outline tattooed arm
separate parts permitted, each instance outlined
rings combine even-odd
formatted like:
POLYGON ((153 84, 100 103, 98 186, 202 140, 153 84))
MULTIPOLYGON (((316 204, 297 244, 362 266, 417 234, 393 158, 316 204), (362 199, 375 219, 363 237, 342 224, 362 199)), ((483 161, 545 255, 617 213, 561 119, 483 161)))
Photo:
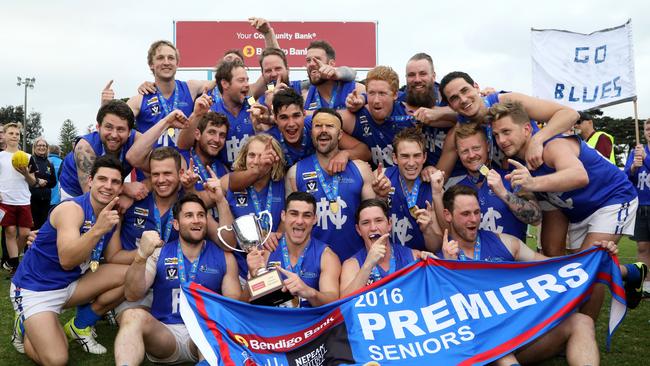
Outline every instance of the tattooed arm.
POLYGON ((535 225, 541 222, 542 214, 542 209, 532 193, 524 193, 522 192, 515 194, 507 190, 503 184, 501 175, 493 169, 489 171, 487 178, 487 182, 490 188, 501 200, 507 204, 511 212, 522 222, 528 224, 535 225))
POLYGON ((78 179, 81 189, 85 194, 89 189, 89 179, 92 166, 96 159, 96 154, 88 142, 81 138, 77 143, 74 149, 74 158, 77 171, 78 179))

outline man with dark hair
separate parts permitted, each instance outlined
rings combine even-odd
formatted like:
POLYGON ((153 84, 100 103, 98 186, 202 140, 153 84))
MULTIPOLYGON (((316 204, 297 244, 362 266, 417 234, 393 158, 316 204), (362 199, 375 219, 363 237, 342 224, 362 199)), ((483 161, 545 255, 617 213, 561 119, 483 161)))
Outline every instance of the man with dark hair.
POLYGON ((393 141, 393 161, 395 165, 384 170, 380 166, 375 172, 376 180, 373 184, 373 188, 378 198, 385 199, 389 207, 392 226, 391 233, 391 238, 393 242, 418 250, 426 249, 431 252, 436 252, 439 248, 439 241, 434 238, 439 235, 440 229, 437 222, 433 217, 432 196, 431 184, 422 183, 421 175, 426 158, 424 135, 416 128, 412 127, 401 130, 395 137, 393 141))
POLYGON ((254 251, 248 254, 247 259, 249 274, 254 275, 259 268, 268 266, 276 268, 285 276, 284 287, 297 298, 282 305, 288 307, 317 307, 334 301, 339 298, 338 280, 340 273, 340 262, 337 256, 324 242, 312 237, 312 230, 317 220, 316 211, 316 201, 311 194, 303 192, 293 192, 286 198, 285 208, 282 212, 281 216, 285 232, 279 240, 278 246, 273 252, 263 251, 254 251))
MULTIPOLYGON (((505 178, 508 172, 498 167, 491 167, 488 151, 488 142, 483 127, 475 123, 457 125, 454 132, 455 144, 459 158, 466 171, 466 176, 458 184, 465 185, 473 188, 478 192, 481 211, 481 221, 480 228, 497 233, 506 233, 525 241, 527 224, 537 225, 541 222, 542 212, 539 204, 531 192, 522 192, 514 193, 510 181, 505 178)), ((441 226, 446 227, 442 213, 441 201, 442 197, 442 186, 435 184, 437 180, 433 178, 434 186, 433 195, 439 209, 436 215, 441 226)))
MULTIPOLYGON (((443 196, 445 221, 449 224, 449 240, 445 230, 441 256, 451 260, 469 260, 495 262, 506 261, 537 261, 549 258, 530 249, 524 242, 508 234, 498 234, 479 229, 481 212, 479 207, 478 194, 473 188, 463 185, 456 185, 447 190, 443 196)), ((599 361, 599 352, 595 337, 594 321, 586 315, 577 312, 570 315, 558 325, 536 340, 495 362, 499 365, 527 364, 539 362, 565 350, 568 364, 583 365, 596 365, 599 361)), ((602 247, 614 256, 617 252, 616 244, 611 242, 595 242, 594 244, 602 247)), ((631 276, 627 267, 620 266, 624 278, 631 276)))
POLYGON ((68 342, 66 337, 77 340, 87 352, 105 353, 106 349, 97 343, 93 336, 93 324, 123 296, 123 283, 126 266, 111 264, 100 264, 100 259, 110 238, 117 234, 114 229, 119 220, 116 206, 123 179, 120 161, 111 156, 103 156, 96 160, 90 170, 88 180, 89 192, 62 203, 54 208, 19 267, 12 281, 10 296, 16 312, 12 342, 19 352, 26 352, 31 359, 40 364, 64 365, 68 362, 68 342), (62 309, 73 307, 84 304, 62 330, 58 316, 62 309))
MULTIPOLYGON (((112 100, 101 106, 97 115, 97 131, 85 135, 77 140, 73 149, 64 159, 61 168, 60 178, 61 192, 61 199, 80 196, 89 190, 89 181, 90 170, 95 160, 100 156, 109 155, 113 156, 122 162, 122 171, 125 176, 133 169, 126 159, 127 152, 137 138, 137 132, 133 129, 135 120, 133 113, 127 104, 120 100, 112 100)), ((140 199, 147 195, 147 190, 141 182, 130 182, 123 185, 122 193, 132 198, 140 199)))
MULTIPOLYGON (((544 143, 555 136, 570 129, 578 118, 578 113, 570 108, 551 101, 544 100, 513 92, 493 93, 482 97, 477 83, 465 72, 456 71, 448 74, 441 80, 440 87, 442 94, 442 100, 448 103, 452 110, 459 114, 459 122, 474 122, 483 125, 487 125, 488 109, 493 105, 499 103, 517 101, 521 103, 532 120, 528 122, 536 132, 525 152, 525 160, 530 168, 536 169, 543 164, 542 152, 544 143), (543 129, 538 129, 535 121, 546 124, 543 129)), ((493 158, 500 162, 496 152, 492 152, 493 158)), ((492 133, 488 132, 489 139, 492 133)))
POLYGON ((373 178, 371 169, 368 164, 359 160, 347 161, 344 168, 335 173, 327 170, 331 161, 339 152, 338 144, 342 135, 341 125, 342 121, 340 116, 335 110, 328 108, 321 108, 313 116, 313 121, 311 137, 316 153, 300 161, 290 168, 286 176, 286 185, 287 192, 302 191, 310 193, 316 198, 318 223, 313 236, 327 243, 341 260, 345 260, 361 248, 362 244, 360 238, 354 236, 354 225, 351 218, 361 199, 374 198, 374 193, 371 186, 373 178))
POLYGON ((306 68, 311 85, 308 89, 303 91, 303 96, 305 100, 305 108, 309 114, 318 109, 325 107, 336 109, 344 109, 346 97, 355 89, 359 93, 365 92, 365 88, 362 84, 352 81, 344 82, 335 80, 344 80, 339 70, 335 68, 335 62, 336 56, 333 47, 325 41, 318 40, 310 43, 307 48, 306 63, 306 68))
POLYGON ((204 203, 198 196, 191 194, 181 198, 173 208, 173 228, 178 231, 178 239, 165 243, 158 231, 151 230, 143 232, 140 241, 140 245, 127 271, 124 292, 127 300, 134 301, 142 299, 150 288, 154 290, 151 312, 140 308, 126 309, 122 315, 120 328, 115 341, 115 359, 117 365, 134 365, 142 363, 145 353, 151 362, 172 364, 186 362, 196 363, 200 357, 197 347, 192 341, 179 313, 181 285, 190 282, 195 282, 225 296, 238 300, 241 296, 241 290, 237 274, 237 265, 232 253, 224 252, 217 244, 206 238, 208 217, 204 203))
MULTIPOLYGON (((529 171, 522 163, 535 135, 529 121, 529 117, 522 103, 516 101, 496 104, 491 107, 489 112, 493 119, 492 126, 496 142, 507 156, 518 160, 508 159, 515 168, 508 176, 513 187, 518 187, 525 192, 532 192, 545 201, 542 206, 545 210, 563 214, 569 220, 568 233, 568 249, 574 251, 587 249, 598 241, 609 241, 618 242, 622 235, 633 235, 638 199, 634 187, 623 172, 574 136, 558 135, 544 145, 542 153, 544 163, 535 170, 529 171)), ((560 232, 555 242, 549 241, 541 241, 544 253, 564 254, 564 233, 560 232)), ((583 311, 596 319, 602 302, 602 289, 596 289, 591 301, 583 307, 583 311)), ((542 226, 546 229, 555 229, 562 226, 560 221, 546 221, 550 216, 544 215, 542 226)))
MULTIPOLYGON (((340 296, 344 297, 405 267, 421 257, 421 252, 391 241, 391 221, 389 214, 388 207, 384 201, 379 199, 369 199, 361 202, 355 214, 356 222, 356 232, 363 239, 364 247, 343 263, 340 280, 340 296)), ((422 252, 424 257, 432 254, 426 252, 422 252)))
MULTIPOLYGON (((143 133, 169 114, 174 110, 180 110, 188 117, 192 112, 194 99, 206 89, 214 86, 214 82, 199 80, 180 81, 175 79, 176 73, 180 58, 178 51, 172 42, 161 40, 151 43, 146 60, 154 77, 154 85, 146 84, 141 88, 142 92, 129 99, 128 104, 131 108, 137 120, 136 128, 138 132, 143 133)), ((168 129, 158 136, 153 147, 162 146, 176 146, 176 141, 178 137, 178 130, 168 129)), ((101 100, 106 102, 114 98, 112 91, 101 100)), ((106 86, 109 90, 112 82, 106 86)))
MULTIPOLYGON (((224 149, 219 152, 219 160, 229 168, 238 154, 241 147, 247 138, 255 134, 249 111, 251 107, 248 96, 250 91, 248 74, 243 63, 238 60, 220 62, 216 70, 215 78, 221 97, 217 99, 212 91, 201 96, 204 101, 197 101, 196 108, 199 103, 208 106, 210 110, 226 116, 229 122, 229 127, 224 149)), ((195 137, 194 128, 181 130, 177 146, 181 149, 189 149, 194 145, 195 137)), ((202 110, 198 112, 199 116, 207 112, 202 110)))
POLYGON ((585 141, 587 145, 595 149, 604 157, 609 160, 612 164, 616 164, 616 161, 614 153, 614 140, 613 136, 603 131, 596 131, 594 128, 592 113, 596 112, 587 112, 581 111, 579 114, 579 118, 575 125, 575 127, 581 138, 585 141))

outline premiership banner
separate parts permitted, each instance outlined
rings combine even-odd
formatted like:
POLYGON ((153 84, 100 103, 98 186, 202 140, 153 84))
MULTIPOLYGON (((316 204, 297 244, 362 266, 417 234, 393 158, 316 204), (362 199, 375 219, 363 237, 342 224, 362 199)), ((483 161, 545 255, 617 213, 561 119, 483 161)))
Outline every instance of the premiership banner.
POLYGON ((624 24, 614 28, 606 29, 587 34, 576 33, 563 30, 539 29, 531 29, 532 35, 531 40, 533 92, 535 96, 555 101, 580 111, 616 104, 632 100, 636 97, 631 24, 631 19, 624 24))
POLYGON ((181 314, 195 343, 211 365, 227 365, 306 366, 347 364, 368 365, 471 365, 488 363, 536 339, 570 315, 588 296, 597 282, 608 284, 612 293, 609 337, 624 317, 626 310, 622 282, 617 260, 601 249, 593 248, 580 253, 541 262, 511 263, 468 262, 436 260, 420 261, 342 300, 315 309, 289 309, 255 306, 225 298, 194 283, 183 287, 181 299, 181 314))

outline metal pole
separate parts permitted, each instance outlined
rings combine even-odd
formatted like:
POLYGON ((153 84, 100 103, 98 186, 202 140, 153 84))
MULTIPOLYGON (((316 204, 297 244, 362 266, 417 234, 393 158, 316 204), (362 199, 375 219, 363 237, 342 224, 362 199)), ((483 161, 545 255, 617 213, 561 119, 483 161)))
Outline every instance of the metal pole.
POLYGON ((636 96, 633 100, 634 112, 635 128, 636 144, 639 145, 640 143, 640 137, 638 119, 637 99, 636 96))
POLYGON ((23 151, 27 150, 26 142, 27 126, 27 89, 29 84, 27 81, 25 84, 24 105, 24 117, 23 130, 23 134, 22 143, 23 151))

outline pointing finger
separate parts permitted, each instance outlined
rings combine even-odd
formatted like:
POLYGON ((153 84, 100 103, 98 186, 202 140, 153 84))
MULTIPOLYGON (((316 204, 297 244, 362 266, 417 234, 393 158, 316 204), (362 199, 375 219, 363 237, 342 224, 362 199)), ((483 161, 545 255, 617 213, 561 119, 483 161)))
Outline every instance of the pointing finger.
POLYGON ((107 84, 103 90, 110 90, 111 87, 113 83, 113 80, 110 80, 107 84))
POLYGON ((514 166, 518 169, 525 169, 526 167, 524 165, 517 161, 513 159, 508 159, 508 162, 514 166))

